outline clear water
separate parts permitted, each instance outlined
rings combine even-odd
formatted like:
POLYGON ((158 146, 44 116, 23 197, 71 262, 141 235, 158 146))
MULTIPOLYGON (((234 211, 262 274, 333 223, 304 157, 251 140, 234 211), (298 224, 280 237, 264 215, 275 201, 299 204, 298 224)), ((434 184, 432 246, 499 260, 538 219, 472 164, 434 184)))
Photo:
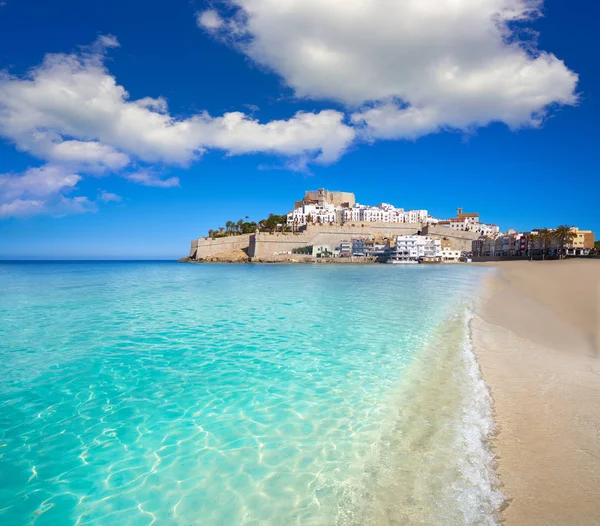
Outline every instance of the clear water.
POLYGON ((494 512, 499 502, 485 442, 491 423, 488 397, 469 348, 467 305, 471 302, 484 269, 458 266, 244 265, 180 265, 169 263, 0 263, 0 523, 4 525, 41 524, 323 525, 336 524, 495 524, 494 512))

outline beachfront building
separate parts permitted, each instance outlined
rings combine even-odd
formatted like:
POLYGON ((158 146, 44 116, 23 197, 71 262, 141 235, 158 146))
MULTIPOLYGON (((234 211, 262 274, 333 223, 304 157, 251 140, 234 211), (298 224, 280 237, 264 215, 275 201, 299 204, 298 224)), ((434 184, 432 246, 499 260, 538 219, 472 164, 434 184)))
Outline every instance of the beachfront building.
POLYGON ((565 255, 574 256, 588 256, 594 247, 594 243, 595 239, 594 234, 591 230, 581 230, 576 227, 570 229, 575 233, 576 237, 565 247, 565 255))
POLYGON ((441 241, 427 236, 409 235, 405 236, 398 236, 395 241, 395 245, 390 250, 389 258, 388 262, 393 263, 416 263, 424 259, 441 259, 442 255, 441 241))
MULTIPOLYGON (((549 230, 550 236, 544 240, 538 238, 531 244, 529 234, 538 235, 541 230, 533 230, 529 232, 519 232, 510 230, 503 234, 495 233, 482 236, 472 242, 472 251, 475 256, 490 256, 503 257, 526 256, 531 253, 535 256, 556 256, 560 253, 559 240, 552 236, 554 230, 549 230)), ((574 226, 571 230, 576 234, 571 242, 566 244, 564 254, 570 256, 588 256, 594 247, 594 233, 589 230, 581 230, 574 226)))
POLYGON ((360 257, 365 256, 366 252, 365 251, 365 240, 361 238, 354 238, 356 239, 352 239, 352 254, 353 256, 360 257))
POLYGON ((442 253, 441 257, 442 261, 447 262, 459 262, 462 255, 461 251, 459 250, 454 250, 450 248, 442 248, 442 253))
POLYGON ((502 237, 501 234, 489 234, 487 235, 482 235, 477 239, 472 242, 472 251, 474 256, 487 256, 485 257, 497 255, 497 250, 499 251, 504 241, 497 241, 502 237))
POLYGON ((338 249, 332 249, 327 245, 314 245, 312 248, 312 256, 319 259, 324 258, 331 258, 338 257, 339 253, 338 249))
POLYGON ((343 240, 340 244, 338 248, 340 257, 351 257, 352 255, 352 241, 347 241, 343 240))
POLYGON ((472 251, 474 256, 480 256, 511 257, 528 256, 530 248, 542 251, 538 241, 534 247, 529 247, 529 232, 524 233, 513 230, 509 230, 504 234, 495 233, 482 236, 472 242, 472 251))
POLYGON ((386 257, 388 255, 390 248, 390 243, 384 240, 364 239, 364 254, 371 257, 378 258, 386 257))

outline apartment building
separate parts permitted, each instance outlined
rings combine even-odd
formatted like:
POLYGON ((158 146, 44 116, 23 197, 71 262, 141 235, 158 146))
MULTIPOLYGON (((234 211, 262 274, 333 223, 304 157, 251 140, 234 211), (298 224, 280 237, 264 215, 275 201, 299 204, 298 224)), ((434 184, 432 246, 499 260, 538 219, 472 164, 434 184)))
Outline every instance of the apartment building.
POLYGON ((390 251, 388 262, 393 264, 402 263, 417 263, 424 259, 437 259, 441 260, 442 255, 441 242, 439 239, 434 239, 427 236, 408 235, 406 236, 397 236, 395 245, 390 251))
POLYGON ((459 250, 454 250, 450 248, 442 248, 442 253, 441 260, 445 262, 459 262, 462 255, 461 251, 459 250))
MULTIPOLYGON (((525 256, 531 253, 535 256, 545 255, 552 256, 557 256, 560 251, 559 242, 556 238, 551 237, 544 241, 536 239, 532 244, 529 237, 530 232, 523 233, 509 230, 506 234, 495 233, 483 235, 472 243, 473 254, 477 256, 525 256)), ((565 248, 565 255, 574 256, 584 256, 589 254, 594 246, 594 233, 590 230, 581 230, 573 226, 572 230, 577 236, 565 248)), ((540 230, 532 230, 531 234, 538 234, 540 230)))
POLYGON ((581 230, 574 226, 571 230, 575 233, 576 237, 572 241, 565 249, 567 255, 573 256, 584 255, 588 255, 594 247, 594 243, 595 239, 594 234, 591 230, 581 230))

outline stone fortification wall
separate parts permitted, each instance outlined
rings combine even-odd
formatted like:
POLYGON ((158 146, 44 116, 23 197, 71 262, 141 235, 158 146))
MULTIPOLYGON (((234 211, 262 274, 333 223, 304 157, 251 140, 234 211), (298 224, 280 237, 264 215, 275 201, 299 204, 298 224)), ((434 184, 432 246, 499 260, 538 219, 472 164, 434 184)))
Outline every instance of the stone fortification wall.
POLYGON ((251 234, 245 234, 243 235, 231 236, 213 239, 207 238, 200 238, 191 242, 190 258, 195 259, 202 259, 219 254, 230 252, 236 250, 242 250, 248 254, 251 234))
POLYGON ((420 223, 347 223, 342 226, 309 225, 305 231, 299 234, 283 233, 257 233, 249 254, 251 258, 263 258, 270 255, 290 252, 294 249, 309 246, 327 246, 332 250, 339 245, 341 241, 356 238, 390 237, 394 236, 414 234, 421 230, 422 226, 420 223))
POLYGON ((423 235, 427 235, 433 238, 438 239, 446 238, 450 240, 452 250, 459 250, 469 252, 472 250, 472 241, 478 239, 480 235, 475 232, 459 231, 448 227, 435 225, 426 225, 423 229, 423 235))
POLYGON ((191 242, 190 259, 203 259, 236 250, 243 250, 252 258, 265 258, 275 255, 288 253, 294 249, 309 246, 327 246, 332 250, 339 245, 341 241, 356 238, 380 238, 415 234, 420 231, 424 234, 436 238, 446 238, 450 240, 454 250, 472 251, 472 240, 479 238, 477 233, 457 231, 446 227, 430 225, 425 227, 420 223, 360 223, 356 222, 343 225, 309 225, 304 232, 295 234, 289 233, 265 233, 249 234, 212 239, 203 237, 191 242))

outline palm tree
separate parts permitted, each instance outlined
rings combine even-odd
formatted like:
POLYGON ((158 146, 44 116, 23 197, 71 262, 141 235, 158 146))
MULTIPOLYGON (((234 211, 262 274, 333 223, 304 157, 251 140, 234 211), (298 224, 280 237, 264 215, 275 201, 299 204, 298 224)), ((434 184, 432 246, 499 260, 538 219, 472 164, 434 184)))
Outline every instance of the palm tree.
POLYGON ((559 256, 561 258, 563 257, 565 245, 570 243, 573 239, 577 237, 577 234, 573 231, 571 226, 567 225, 560 225, 554 230, 553 235, 554 239, 558 242, 559 256))
POLYGON ((531 261, 533 258, 533 252, 535 244, 538 239, 538 235, 534 232, 530 232, 527 236, 527 242, 528 254, 531 261))
POLYGON ((553 235, 547 228, 538 230, 537 239, 541 242, 542 248, 542 259, 544 260, 547 252, 548 246, 552 239, 553 235))

